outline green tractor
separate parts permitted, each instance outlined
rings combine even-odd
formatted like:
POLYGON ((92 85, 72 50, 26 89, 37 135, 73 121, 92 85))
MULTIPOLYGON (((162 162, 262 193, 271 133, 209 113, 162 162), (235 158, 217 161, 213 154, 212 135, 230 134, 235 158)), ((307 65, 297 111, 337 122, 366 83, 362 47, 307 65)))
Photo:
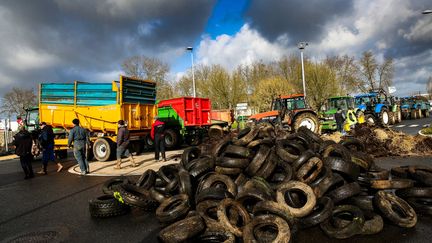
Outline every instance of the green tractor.
MULTIPOLYGON (((336 131, 337 129, 336 120, 335 122, 334 115, 340 107, 345 114, 347 112, 349 107, 353 108, 355 107, 354 102, 354 98, 349 96, 336 96, 328 98, 325 104, 321 109, 320 115, 320 119, 321 127, 322 131, 336 131)), ((361 111, 357 111, 356 107, 355 110, 356 115, 360 115, 361 111)))

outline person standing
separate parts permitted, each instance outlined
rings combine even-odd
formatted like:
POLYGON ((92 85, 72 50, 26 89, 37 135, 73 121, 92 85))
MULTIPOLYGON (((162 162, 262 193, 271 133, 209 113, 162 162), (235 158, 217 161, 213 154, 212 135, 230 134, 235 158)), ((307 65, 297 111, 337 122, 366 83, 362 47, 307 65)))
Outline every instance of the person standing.
POLYGON ((117 146, 116 153, 117 161, 115 166, 114 169, 121 169, 122 157, 123 156, 129 157, 129 159, 132 165, 132 167, 136 167, 137 165, 135 162, 133 157, 128 148, 130 136, 129 131, 127 128, 124 120, 120 120, 119 119, 118 124, 117 146))
POLYGON ((29 179, 34 177, 34 173, 33 171, 32 164, 33 156, 31 152, 32 148, 32 138, 30 133, 26 130, 24 126, 20 126, 19 128, 20 130, 14 137, 13 143, 12 143, 15 147, 15 154, 19 156, 21 165, 25 174, 24 180, 25 179, 29 179))
POLYGON ((160 161, 159 155, 161 154, 164 161, 166 161, 165 148, 164 137, 165 127, 165 123, 159 120, 157 115, 154 118, 155 121, 152 125, 150 136, 154 142, 155 150, 155 159, 156 161, 160 161))
POLYGON ((69 133, 68 140, 68 147, 71 148, 73 142, 73 148, 74 156, 78 163, 80 168, 81 174, 82 175, 84 175, 90 173, 88 159, 87 161, 86 152, 86 146, 89 142, 89 138, 86 130, 79 125, 80 123, 78 119, 74 119, 72 122, 74 126, 70 131, 69 133))
POLYGON ((338 109, 334 116, 336 123, 337 127, 337 131, 341 132, 342 134, 343 130, 343 125, 345 120, 345 116, 341 108, 338 108, 338 109))
MULTIPOLYGON (((54 145, 54 133, 52 127, 53 126, 48 125, 44 122, 43 121, 40 125, 41 129, 41 133, 39 137, 39 141, 41 145, 43 150, 42 153, 42 161, 43 165, 41 171, 37 172, 39 174, 47 174, 47 165, 49 161, 55 162, 54 145)), ((63 167, 61 163, 57 161, 57 172, 61 171, 63 167)))

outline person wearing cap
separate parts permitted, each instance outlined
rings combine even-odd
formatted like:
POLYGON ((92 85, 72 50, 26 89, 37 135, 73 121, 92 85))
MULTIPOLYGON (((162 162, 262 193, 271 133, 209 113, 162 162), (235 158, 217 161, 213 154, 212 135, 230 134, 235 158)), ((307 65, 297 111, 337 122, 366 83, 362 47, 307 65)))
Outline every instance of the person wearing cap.
POLYGON ((84 175, 90 173, 88 159, 87 161, 86 152, 86 145, 90 143, 89 137, 86 130, 79 125, 80 123, 78 119, 74 119, 72 122, 75 126, 70 130, 68 138, 68 147, 71 148, 73 142, 73 148, 74 156, 78 163, 81 171, 81 175, 84 175))
POLYGON ((137 165, 135 162, 133 157, 128 148, 130 140, 130 135, 124 120, 119 120, 118 123, 117 145, 116 155, 117 159, 117 162, 114 168, 115 169, 121 169, 122 157, 123 156, 129 157, 130 162, 132 167, 136 167, 137 165))
MULTIPOLYGON (((47 165, 49 161, 55 162, 54 143, 54 134, 52 126, 48 125, 44 122, 40 123, 41 132, 39 136, 39 141, 43 151, 42 152, 42 162, 43 166, 41 171, 37 172, 39 174, 47 174, 47 165)), ((57 172, 61 171, 63 167, 61 163, 57 161, 57 172)))
POLYGON ((24 179, 29 179, 34 177, 34 173, 32 168, 32 164, 33 156, 31 152, 32 146, 32 138, 30 133, 26 130, 24 126, 20 126, 19 128, 19 132, 15 135, 14 134, 14 139, 12 143, 15 147, 15 154, 19 156, 21 165, 25 175, 24 179))
POLYGON ((161 121, 160 121, 158 116, 154 116, 154 122, 152 125, 151 131, 150 135, 152 140, 154 141, 155 151, 155 159, 156 161, 160 161, 160 159, 159 155, 161 154, 164 161, 166 161, 165 148, 164 137, 165 127, 165 123, 161 121))

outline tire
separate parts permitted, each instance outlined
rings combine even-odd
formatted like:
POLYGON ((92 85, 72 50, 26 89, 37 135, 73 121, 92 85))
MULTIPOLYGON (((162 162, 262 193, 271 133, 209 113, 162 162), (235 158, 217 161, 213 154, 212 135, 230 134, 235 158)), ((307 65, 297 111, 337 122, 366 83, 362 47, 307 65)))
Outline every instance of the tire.
POLYGON ((150 134, 147 134, 145 137, 144 142, 146 147, 149 148, 154 148, 154 142, 151 138, 150 134))
POLYGON ((131 206, 137 207, 147 211, 151 211, 153 210, 157 207, 158 203, 151 198, 148 190, 143 189, 131 184, 122 184, 122 185, 115 187, 114 197, 119 201, 131 206))
POLYGON ((289 182, 281 184, 278 188, 276 192, 276 198, 277 202, 285 208, 289 210, 294 217, 303 217, 311 213, 314 208, 316 204, 316 197, 314 193, 312 188, 306 184, 296 181, 289 181, 289 182), (301 191, 306 197, 306 202, 300 207, 293 207, 287 204, 285 195, 291 190, 301 191))
POLYGON ((241 204, 237 202, 232 199, 227 198, 223 200, 222 200, 219 205, 217 211, 218 220, 221 224, 222 227, 227 231, 232 233, 238 237, 242 237, 243 233, 242 228, 248 224, 251 220, 251 218, 249 214, 246 210, 241 204), (241 225, 235 224, 239 222, 231 223, 228 216, 228 209, 229 211, 236 210, 241 220, 240 220, 243 225, 241 225))
POLYGON ((142 142, 142 140, 138 140, 140 141, 134 141, 130 143, 131 152, 135 152, 137 154, 135 155, 139 155, 143 152, 144 144, 142 142))
POLYGON ((103 162, 109 160, 114 153, 113 145, 112 141, 106 138, 99 138, 94 142, 93 147, 93 152, 94 156, 98 161, 103 162))
POLYGON ((338 239, 346 239, 358 234, 361 234, 364 224, 365 220, 363 212, 357 207, 350 205, 341 205, 334 208, 332 215, 327 220, 320 224, 320 226, 324 233, 330 237, 338 239), (352 215, 352 220, 344 227, 336 227, 332 223, 332 218, 339 214, 348 214, 352 215))
POLYGON ((391 112, 388 113, 389 117, 389 125, 393 125, 396 124, 396 120, 395 113, 391 112))
POLYGON ((377 122, 375 116, 371 114, 366 114, 365 116, 365 120, 366 124, 370 125, 371 126, 375 126, 377 122))
POLYGON ((417 119, 417 114, 416 110, 412 110, 410 114, 411 114, 410 118, 413 119, 417 119))
POLYGON ((421 110, 419 109, 417 109, 417 116, 419 119, 423 118, 423 114, 421 110))
POLYGON ((306 112, 301 114, 300 114, 294 118, 293 125, 294 130, 297 131, 301 126, 305 126, 310 130, 315 133, 318 133, 319 131, 319 124, 317 116, 310 112, 306 112))
POLYGON ((402 122, 402 113, 399 107, 396 114, 396 123, 398 123, 402 122))
POLYGON ((119 202, 111 195, 104 195, 89 201, 89 210, 91 217, 102 218, 112 217, 116 216, 123 215, 129 212, 129 207, 119 202))
POLYGON ((106 181, 105 182, 102 186, 102 190, 104 194, 109 195, 113 195, 114 192, 113 187, 118 186, 116 185, 127 184, 129 183, 129 180, 125 177, 116 177, 118 178, 113 178, 106 181))
POLYGON ((261 215, 253 218, 251 222, 244 227, 243 240, 244 243, 248 243, 259 242, 259 240, 264 240, 260 237, 256 237, 255 233, 266 230, 265 228, 269 228, 269 227, 273 228, 277 232, 272 232, 270 233, 272 237, 272 242, 283 243, 287 243, 290 241, 291 235, 290 229, 288 224, 283 218, 273 215, 261 215))
POLYGON ((154 185, 156 178, 156 172, 153 170, 149 169, 143 173, 137 181, 136 184, 138 186, 148 190, 154 185))
POLYGON ((195 135, 189 135, 185 137, 185 142, 190 146, 196 146, 200 144, 201 143, 201 139, 199 135, 197 134, 193 134, 195 135))
POLYGON ((380 124, 384 127, 387 127, 388 126, 390 122, 390 118, 389 113, 387 110, 388 109, 384 109, 380 112, 379 117, 380 124))
POLYGON ((178 195, 168 198, 162 202, 160 206, 157 208, 156 212, 156 216, 161 223, 169 223, 174 222, 183 217, 186 216, 189 211, 190 207, 189 199, 187 195, 185 194, 178 194, 178 195))
POLYGON ((223 132, 223 128, 221 126, 217 125, 214 125, 210 127, 208 131, 208 135, 210 139, 218 139, 222 138, 224 133, 223 132))
POLYGON ((385 217, 395 224, 401 227, 407 228, 411 228, 415 226, 417 222, 417 215, 413 208, 404 200, 391 193, 383 191, 378 191, 374 198, 374 204, 379 211, 381 211, 381 215, 385 217), (403 216, 399 213, 397 212, 403 212, 403 216))
POLYGON ((179 136, 177 132, 172 129, 167 129, 164 134, 164 140, 166 149, 172 149, 178 146, 179 144, 179 136))
POLYGON ((430 113, 429 110, 425 110, 424 113, 424 117, 430 117, 430 113))
POLYGON ((161 230, 158 235, 159 239, 163 242, 186 242, 187 240, 196 236, 204 230, 206 226, 202 217, 198 216, 192 216, 176 222, 161 230))

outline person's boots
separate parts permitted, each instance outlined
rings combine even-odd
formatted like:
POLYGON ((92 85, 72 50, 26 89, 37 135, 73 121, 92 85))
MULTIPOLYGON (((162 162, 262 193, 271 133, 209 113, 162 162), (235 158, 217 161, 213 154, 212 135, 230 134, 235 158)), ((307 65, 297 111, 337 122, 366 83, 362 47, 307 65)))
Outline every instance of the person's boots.
POLYGON ((132 167, 136 167, 137 165, 134 160, 133 156, 131 154, 130 158, 131 164, 132 167))
POLYGON ((121 169, 121 159, 117 159, 116 165, 115 165, 114 169, 121 169))
POLYGON ((57 172, 60 172, 61 171, 63 167, 61 163, 57 163, 57 168, 58 166, 57 172))

